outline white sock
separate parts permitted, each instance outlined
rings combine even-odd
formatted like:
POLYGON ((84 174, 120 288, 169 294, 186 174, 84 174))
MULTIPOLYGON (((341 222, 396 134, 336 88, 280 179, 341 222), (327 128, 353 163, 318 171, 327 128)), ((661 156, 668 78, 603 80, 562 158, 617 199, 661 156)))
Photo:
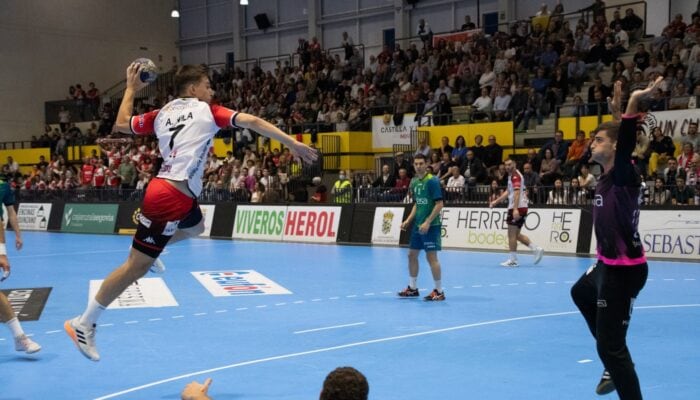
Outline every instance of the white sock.
POLYGON ((441 280, 435 280, 435 288, 438 292, 442 293, 442 291, 441 280))
POLYGON ((91 327, 96 323, 101 314, 105 309, 105 307, 98 303, 96 299, 93 298, 89 300, 87 307, 85 311, 81 316, 79 322, 84 325, 91 327))
POLYGON ((510 260, 513 261, 517 261, 517 252, 510 252, 510 260))
POLYGON ((17 317, 16 317, 4 323, 8 326, 8 327, 14 338, 24 335, 24 332, 21 326, 17 317))
POLYGON ((535 251, 536 250, 538 246, 532 242, 527 246, 533 251, 535 251))
POLYGON ((416 289, 417 287, 417 277, 409 277, 409 287, 412 289, 416 289))

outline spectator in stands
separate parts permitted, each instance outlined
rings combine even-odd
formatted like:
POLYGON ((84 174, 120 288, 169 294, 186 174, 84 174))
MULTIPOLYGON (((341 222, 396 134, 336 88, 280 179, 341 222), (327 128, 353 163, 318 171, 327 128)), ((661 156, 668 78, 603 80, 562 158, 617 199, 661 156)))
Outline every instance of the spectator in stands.
POLYGON ((670 95, 669 108, 670 110, 687 109, 688 107, 689 97, 687 94, 687 89, 684 83, 678 82, 674 87, 670 95))
POLYGON ((478 120, 488 119, 493 107, 493 101, 490 96, 488 88, 485 87, 481 89, 481 96, 476 99, 472 105, 473 108, 470 115, 471 122, 474 122, 478 120))
POLYGON ((425 20, 421 18, 416 31, 416 35, 419 36, 423 43, 424 48, 428 48, 432 47, 432 39, 433 33, 430 27, 425 20))
POLYGON ((674 205, 694 205, 694 197, 695 195, 693 189, 687 186, 686 183, 685 178, 678 176, 675 180, 676 185, 673 189, 671 193, 671 203, 674 205))
POLYGON ((615 9, 613 13, 613 18, 609 23, 608 25, 610 30, 614 32, 616 25, 621 25, 622 21, 622 18, 621 18, 619 9, 615 9))
POLYGON ((86 97, 89 114, 90 119, 94 120, 98 118, 97 114, 99 109, 100 99, 100 91, 96 87, 94 82, 89 82, 88 86, 88 90, 86 93, 86 97))
POLYGON ((435 108, 433 121, 435 125, 447 125, 451 123, 452 119, 452 110, 451 105, 447 96, 444 92, 439 98, 435 108))
POLYGON ((395 186, 396 181, 396 177, 391 173, 389 165, 385 164, 382 167, 381 175, 377 177, 372 184, 372 187, 379 188, 390 188, 395 186))
POLYGON ((590 144, 585 137, 585 133, 583 130, 579 130, 574 141, 571 142, 568 149, 566 160, 562 168, 566 176, 576 176, 578 172, 583 154, 590 144))
MULTIPOLYGON (((528 190, 529 198, 532 202, 541 202, 542 200, 540 177, 538 173, 534 172, 533 164, 527 161, 523 163, 523 171, 522 173, 525 187, 528 190)), ((534 155, 534 149, 533 152, 534 155)))
POLYGON ((511 111, 510 104, 512 97, 507 92, 505 87, 499 87, 497 90, 497 94, 493 102, 493 108, 494 116, 496 121, 505 121, 511 119, 511 111))
POLYGON ((649 204, 652 205, 667 205, 670 201, 671 197, 671 193, 665 186, 664 179, 658 176, 655 180, 654 189, 650 195, 649 204))
POLYGON ((7 167, 7 171, 12 177, 16 177, 20 172, 19 168, 19 164, 14 160, 12 156, 7 156, 7 161, 6 165, 7 167))
POLYGON ((422 154, 427 158, 425 159, 430 159, 431 155, 431 149, 429 145, 427 143, 427 136, 423 136, 419 138, 417 149, 413 155, 422 154))
POLYGON ((688 143, 692 144, 694 150, 700 150, 700 134, 698 134, 698 123, 694 121, 688 122, 688 129, 686 135, 681 137, 681 143, 683 144, 688 143))
POLYGON ((58 114, 59 124, 61 132, 66 133, 69 126, 71 119, 71 115, 69 111, 63 106, 60 106, 60 108, 58 114))
POLYGON ((411 166, 411 164, 405 157, 404 152, 397 152, 395 156, 394 164, 392 169, 392 173, 396 179, 398 175, 399 170, 403 168, 407 171, 409 177, 412 177, 414 171, 411 166))
POLYGON ((494 135, 490 135, 488 138, 488 145, 484 147, 483 156, 482 160, 486 168, 489 169, 496 167, 503 162, 503 149, 500 144, 498 144, 494 135))
POLYGON ((446 135, 441 138, 441 145, 439 149, 439 152, 442 159, 442 154, 446 153, 451 156, 453 148, 449 143, 449 139, 446 135))
POLYGON ((566 200, 567 204, 580 206, 583 205, 588 204, 588 194, 585 188, 581 188, 578 178, 575 177, 571 179, 567 193, 567 198, 566 200))
POLYGON ((460 170, 458 166, 454 166, 450 168, 450 176, 447 182, 446 189, 445 188, 447 200, 454 200, 461 197, 465 184, 465 178, 460 174, 460 170))
POLYGON ((587 71, 586 66, 584 62, 580 60, 576 54, 572 54, 569 58, 569 62, 567 68, 568 77, 570 85, 573 92, 573 87, 575 87, 577 92, 579 92, 583 83, 587 80, 587 71))
POLYGON ((689 167, 695 153, 693 145, 689 142, 682 143, 682 150, 681 154, 677 157, 678 167, 682 169, 687 170, 689 167))
POLYGON ((542 160, 544 157, 544 153, 546 149, 551 149, 555 162, 559 164, 559 166, 563 166, 566 162, 569 152, 569 143, 563 139, 563 130, 558 130, 554 133, 554 137, 546 142, 542 147, 539 152, 539 156, 542 160))
POLYGON ((665 111, 667 107, 666 106, 666 99, 663 92, 661 88, 658 88, 654 91, 653 91, 649 99, 649 111, 653 112, 656 111, 665 111))
POLYGON ((458 165, 460 165, 463 160, 466 156, 467 150, 466 141, 462 135, 458 135, 455 141, 455 145, 451 152, 450 157, 452 161, 458 165))
POLYGON ((700 153, 695 153, 692 157, 688 167, 686 169, 686 183, 690 188, 697 187, 700 183, 700 153))
POLYGON ((557 177, 554 181, 554 187, 549 191, 547 200, 546 205, 568 205, 567 196, 564 190, 562 179, 557 177))
POLYGON ((625 11, 625 16, 620 23, 623 30, 626 31, 631 41, 635 41, 641 39, 643 33, 643 29, 644 21, 638 16, 634 12, 633 8, 627 8, 625 11))
POLYGON ((658 59, 654 56, 650 56, 649 61, 649 66, 643 70, 643 76, 646 81, 652 79, 652 74, 664 74, 665 70, 663 66, 659 64, 658 59))
MULTIPOLYGON (((649 168, 649 175, 652 176, 665 167, 668 160, 673 158, 675 150, 675 145, 670 137, 664 135, 660 127, 655 127, 652 131, 653 138, 650 142, 647 152, 648 152, 649 168)), ((665 178, 666 183, 670 181, 665 178)))
POLYGON ((348 177, 342 169, 339 173, 338 180, 335 182, 331 192, 333 195, 333 201, 338 204, 351 203, 352 199, 353 189, 352 184, 348 177))
POLYGON ((494 179, 494 180, 491 181, 489 188, 489 193, 487 201, 487 204, 490 204, 499 199, 503 191, 503 190, 499 185, 498 181, 494 179))
POLYGON ((551 148, 547 147, 544 150, 544 155, 541 160, 540 167, 540 180, 544 186, 551 186, 556 179, 560 178, 561 174, 560 169, 560 163, 554 158, 554 154, 551 148))
POLYGON ((582 98, 578 95, 574 95, 573 103, 572 108, 573 106, 572 116, 577 117, 579 117, 586 116, 588 108, 587 107, 584 103, 582 98))
POLYGON ((476 186, 476 184, 483 183, 486 177, 487 173, 482 161, 476 157, 473 150, 469 149, 467 152, 466 157, 461 164, 460 171, 463 171, 466 185, 470 187, 476 186))
MULTIPOLYGON (((532 87, 529 88, 526 108, 522 116, 522 121, 524 121, 524 125, 523 127, 526 132, 529 128, 529 122, 530 118, 535 117, 537 120, 537 124, 540 125, 543 123, 544 113, 543 111, 545 104, 543 96, 532 87)), ((516 117, 514 124, 514 128, 517 130, 521 120, 516 117)))
POLYGON ((685 181, 686 175, 686 170, 678 168, 678 161, 674 158, 669 158, 667 163, 667 167, 663 170, 663 175, 665 182, 674 182, 676 178, 683 178, 685 181))
POLYGON ((134 185, 137 174, 135 164, 133 160, 126 160, 119 164, 118 172, 121 182, 121 189, 133 189, 134 185))
POLYGON ((259 182, 255 184, 255 189, 252 193, 250 201, 252 203, 262 203, 265 191, 265 189, 264 185, 260 182, 259 182))
POLYGON ((471 21, 471 17, 468 15, 466 15, 465 14, 463 26, 462 24, 461 29, 463 31, 476 29, 476 25, 471 21))

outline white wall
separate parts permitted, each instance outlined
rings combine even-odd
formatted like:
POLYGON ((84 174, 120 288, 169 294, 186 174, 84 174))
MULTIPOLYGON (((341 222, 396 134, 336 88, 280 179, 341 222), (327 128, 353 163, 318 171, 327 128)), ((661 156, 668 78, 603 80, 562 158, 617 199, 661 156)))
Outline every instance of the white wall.
POLYGON ((69 86, 80 82, 85 89, 89 81, 94 81, 99 89, 105 89, 123 79, 126 66, 132 60, 139 57, 151 57, 161 68, 170 69, 174 57, 178 60, 179 54, 175 44, 177 37, 177 22, 168 16, 173 3, 169 0, 139 1, 133 0, 75 0, 67 1, 27 0, 3 0, 0 9, 0 87, 0 141, 27 140, 33 135, 40 135, 43 131, 45 101, 65 99, 69 86))

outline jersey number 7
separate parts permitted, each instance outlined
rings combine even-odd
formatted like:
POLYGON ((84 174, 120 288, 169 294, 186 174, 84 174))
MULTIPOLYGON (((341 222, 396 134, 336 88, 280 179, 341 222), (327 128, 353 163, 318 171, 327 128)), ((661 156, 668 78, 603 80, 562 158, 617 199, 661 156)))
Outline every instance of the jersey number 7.
POLYGON ((169 146, 170 150, 172 150, 174 143, 176 137, 185 126, 184 124, 180 124, 170 128, 169 131, 173 133, 169 142, 169 146))

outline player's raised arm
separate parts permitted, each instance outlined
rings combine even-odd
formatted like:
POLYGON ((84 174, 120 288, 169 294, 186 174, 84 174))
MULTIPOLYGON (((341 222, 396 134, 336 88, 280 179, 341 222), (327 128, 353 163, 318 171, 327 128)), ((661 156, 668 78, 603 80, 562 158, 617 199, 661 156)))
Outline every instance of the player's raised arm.
POLYGON ((142 65, 139 63, 134 62, 127 67, 126 74, 126 87, 117 116, 115 124, 115 131, 123 133, 133 133, 131 125, 132 109, 133 111, 135 94, 149 83, 141 81, 140 76, 142 65))
POLYGON ((272 139, 276 140, 288 147, 293 155, 299 157, 305 162, 312 162, 316 160, 317 156, 316 150, 302 143, 297 141, 292 137, 288 135, 272 124, 262 119, 252 115, 244 113, 238 113, 235 118, 235 124, 237 127, 250 129, 272 139))

